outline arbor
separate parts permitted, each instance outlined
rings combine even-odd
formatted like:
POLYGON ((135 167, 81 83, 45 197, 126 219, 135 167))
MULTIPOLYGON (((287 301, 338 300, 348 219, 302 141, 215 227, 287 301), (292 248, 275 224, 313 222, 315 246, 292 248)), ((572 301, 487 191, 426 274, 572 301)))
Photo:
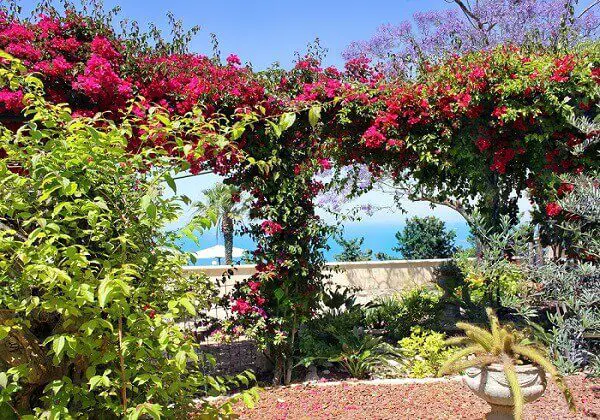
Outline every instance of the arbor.
POLYGON ((454 243, 455 236, 455 232, 446 230, 445 222, 433 216, 426 217, 414 217, 408 220, 402 232, 397 232, 395 236, 398 241, 398 246, 394 250, 400 252, 405 259, 413 259, 450 258, 456 250, 454 243))
POLYGON ((363 251, 362 246, 364 241, 364 237, 355 238, 351 239, 346 239, 341 236, 335 240, 337 241, 343 248, 341 253, 334 256, 337 261, 371 261, 373 252, 369 249, 363 251))
POLYGON ((204 192, 204 200, 196 204, 197 211, 204 217, 208 214, 213 215, 216 221, 217 235, 217 240, 219 231, 223 234, 225 253, 225 263, 229 265, 233 263, 232 256, 234 229, 235 223, 243 219, 248 210, 245 203, 240 201, 240 190, 234 186, 226 185, 222 183, 218 183, 212 188, 204 192))
POLYGON ((556 183, 560 174, 597 166, 593 146, 576 156, 569 152, 585 141, 586 134, 569 124, 573 116, 588 113, 595 115, 594 103, 598 100, 596 64, 584 64, 589 58, 595 63, 598 51, 595 43, 586 48, 574 49, 572 54, 534 54, 512 47, 503 47, 452 58, 421 73, 415 83, 389 83, 391 88, 377 108, 353 103, 348 106, 360 116, 352 122, 364 121, 359 117, 371 111, 373 120, 365 130, 359 145, 350 151, 350 158, 374 168, 374 174, 388 176, 393 184, 413 200, 422 200, 455 208, 472 225, 472 213, 477 208, 486 220, 486 225, 498 230, 502 215, 508 215, 514 223, 518 214, 518 199, 527 192, 535 202, 546 203, 550 186, 556 183), (584 62, 579 62, 580 53, 586 55, 584 62))
MULTIPOLYGON (((597 1, 590 1, 583 4, 570 0, 491 0, 475 1, 449 0, 450 8, 415 13, 413 20, 380 26, 373 37, 367 40, 353 42, 343 54, 346 59, 368 58, 374 60, 390 79, 420 80, 439 65, 456 56, 476 56, 480 50, 497 50, 501 46, 514 46, 531 58, 542 52, 560 52, 566 55, 577 48, 578 42, 597 38, 600 19, 596 12, 597 1)), ((526 108, 521 108, 511 117, 516 132, 511 132, 509 123, 503 128, 490 124, 465 130, 460 134, 469 143, 477 145, 481 153, 494 158, 493 167, 488 158, 472 160, 467 157, 466 149, 453 139, 455 153, 450 160, 442 159, 444 147, 427 148, 415 143, 415 150, 424 159, 423 153, 432 153, 431 160, 439 160, 439 166, 401 172, 393 167, 384 174, 399 197, 450 207, 458 212, 472 225, 471 216, 475 208, 484 214, 489 225, 499 229, 500 215, 508 214, 514 221, 517 215, 516 203, 523 190, 530 187, 524 186, 524 180, 503 178, 508 162, 519 156, 521 147, 495 149, 494 144, 505 143, 507 138, 522 138, 527 144, 526 129, 528 116, 526 108), (460 168, 477 186, 454 177, 453 168, 460 168)), ((481 82, 494 84, 494 77, 488 70, 500 69, 509 63, 495 60, 487 66, 483 61, 467 78, 473 80, 481 76, 481 82)), ((459 107, 469 107, 468 103, 476 99, 478 88, 464 86, 460 94, 459 107)), ((500 95, 508 99, 516 94, 515 85, 509 87, 509 94, 505 95, 504 87, 490 85, 500 95)), ((434 100, 424 95, 422 109, 416 112, 429 113, 429 106, 434 100)), ((539 93, 539 85, 520 92, 533 98, 539 93)), ((408 139, 398 138, 408 144, 426 140, 416 136, 408 139)), ((499 116, 508 104, 503 104, 491 110, 499 116)), ((493 98, 488 98, 477 105, 486 107, 493 98)), ((459 81, 466 69, 457 68, 459 81)), ((510 77, 517 76, 519 72, 512 68, 510 77)), ((480 112, 474 109, 471 116, 476 117, 480 112)), ((556 126, 556 136, 562 129, 556 126)), ((418 117, 413 116, 413 121, 419 122, 418 117)), ((538 184, 537 191, 545 188, 538 184)), ((553 182, 544 177, 543 182, 553 182)))

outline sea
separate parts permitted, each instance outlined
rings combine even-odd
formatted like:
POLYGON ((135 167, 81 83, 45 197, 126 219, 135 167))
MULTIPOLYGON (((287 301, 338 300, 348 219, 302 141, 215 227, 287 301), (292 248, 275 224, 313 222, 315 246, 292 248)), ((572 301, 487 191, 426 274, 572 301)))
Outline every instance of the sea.
MULTIPOLYGON (((358 223, 351 223, 344 225, 344 236, 347 240, 363 236, 364 240, 362 247, 364 250, 371 249, 374 255, 380 251, 401 260, 403 256, 392 249, 398 245, 394 234, 405 227, 405 222, 401 221, 397 223, 390 222, 380 223, 376 222, 358 223)), ((216 230, 212 229, 198 237, 199 245, 189 238, 182 239, 179 244, 184 251, 193 252, 219 244, 223 244, 222 234, 217 236, 216 230)), ((470 246, 468 239, 470 231, 466 222, 455 221, 446 223, 447 230, 454 230, 456 234, 455 242, 457 246, 465 248, 470 246)), ((341 246, 331 237, 328 242, 330 249, 324 252, 327 261, 335 261, 335 255, 341 253, 341 246)), ((253 250, 255 245, 249 236, 234 236, 234 246, 248 250, 253 250)), ((209 259, 199 259, 195 265, 214 265, 218 261, 209 259)), ((237 259, 234 263, 239 263, 241 259, 237 259)))

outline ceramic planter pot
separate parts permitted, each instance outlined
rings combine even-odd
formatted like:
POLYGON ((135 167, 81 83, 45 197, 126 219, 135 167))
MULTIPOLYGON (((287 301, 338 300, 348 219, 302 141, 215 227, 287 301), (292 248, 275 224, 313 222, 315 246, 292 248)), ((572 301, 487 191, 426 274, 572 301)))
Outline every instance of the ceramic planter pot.
MULTIPOLYGON (((466 369, 463 379, 465 383, 475 394, 489 403, 492 409, 486 418, 490 420, 499 420, 512 419, 513 415, 514 401, 511 395, 510 387, 501 364, 493 364, 483 368, 470 368, 466 369)), ((547 382, 545 372, 541 367, 533 365, 516 365, 516 369, 518 381, 521 387, 525 402, 531 402, 539 398, 544 394, 547 382)))

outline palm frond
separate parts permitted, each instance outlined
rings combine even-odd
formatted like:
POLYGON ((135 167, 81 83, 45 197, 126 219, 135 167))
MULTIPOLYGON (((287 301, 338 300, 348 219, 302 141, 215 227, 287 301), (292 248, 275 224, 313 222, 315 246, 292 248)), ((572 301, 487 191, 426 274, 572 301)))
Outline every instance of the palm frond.
POLYGON ((475 342, 479 344, 487 350, 490 351, 493 347, 494 340, 492 334, 484 329, 480 327, 470 324, 462 322, 457 322, 456 326, 464 331, 466 335, 470 337, 475 342))
POLYGON ((472 341, 469 337, 462 336, 464 337, 452 337, 445 340, 444 343, 447 346, 452 346, 465 345, 473 342, 472 341))
POLYGON ((474 344, 474 345, 467 347, 452 354, 441 367, 438 372, 438 376, 443 376, 443 375, 451 373, 455 371, 452 367, 456 361, 473 354, 478 355, 487 352, 486 349, 479 344, 474 344))
POLYGON ((522 389, 518 381, 517 375, 515 367, 513 360, 506 354, 502 356, 503 362, 503 367, 505 375, 511 391, 514 403, 514 416, 515 420, 521 420, 523 416, 524 400, 522 389))
POLYGON ((570 390, 566 384, 563 376, 558 371, 552 362, 539 351, 531 347, 527 346, 515 345, 513 348, 514 352, 518 354, 543 368, 553 379, 563 394, 571 411, 576 412, 576 406, 570 390))
POLYGON ((493 356, 487 355, 482 355, 474 358, 460 361, 461 360, 457 361, 450 366, 450 372, 454 372, 458 373, 463 371, 468 368, 473 367, 478 367, 482 368, 489 365, 497 362, 498 358, 493 356))

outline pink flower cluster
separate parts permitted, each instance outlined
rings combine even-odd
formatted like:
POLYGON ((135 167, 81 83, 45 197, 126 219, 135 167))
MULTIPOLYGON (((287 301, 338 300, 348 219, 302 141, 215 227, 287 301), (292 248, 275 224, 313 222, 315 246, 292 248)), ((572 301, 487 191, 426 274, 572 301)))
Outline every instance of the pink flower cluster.
POLYGON ((19 112, 23 107, 23 92, 19 90, 17 91, 4 90, 0 90, 0 112, 5 112, 7 111, 11 113, 19 112))
POLYGON ((96 54, 93 54, 87 62, 83 74, 78 76, 76 80, 73 84, 74 89, 83 91, 88 97, 93 98, 97 105, 105 109, 116 106, 120 108, 125 105, 125 99, 133 97, 132 84, 119 76, 108 59, 96 54))
POLYGON ((268 221, 263 221, 261 225, 261 230, 267 235, 274 235, 283 231, 283 227, 278 223, 273 221, 266 220, 268 221))

